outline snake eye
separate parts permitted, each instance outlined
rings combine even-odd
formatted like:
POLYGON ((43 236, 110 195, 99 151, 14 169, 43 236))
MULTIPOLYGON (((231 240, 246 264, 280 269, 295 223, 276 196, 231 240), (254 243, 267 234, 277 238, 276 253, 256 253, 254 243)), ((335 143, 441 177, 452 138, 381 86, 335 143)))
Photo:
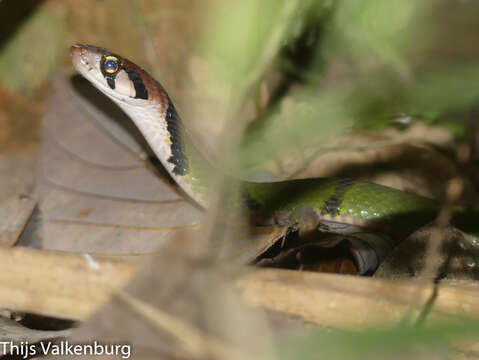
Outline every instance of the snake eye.
POLYGON ((106 56, 103 61, 102 64, 103 71, 107 74, 112 75, 116 73, 119 69, 119 62, 117 58, 113 56, 106 56))

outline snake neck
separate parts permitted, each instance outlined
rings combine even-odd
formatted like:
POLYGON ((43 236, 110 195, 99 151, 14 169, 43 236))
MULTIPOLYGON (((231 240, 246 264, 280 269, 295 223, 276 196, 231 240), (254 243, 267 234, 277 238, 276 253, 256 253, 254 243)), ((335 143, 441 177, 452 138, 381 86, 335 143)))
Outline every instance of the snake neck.
POLYGON ((214 169, 210 162, 196 149, 173 104, 165 93, 165 99, 161 103, 144 106, 136 106, 121 102, 117 103, 127 115, 132 119, 143 135, 159 160, 172 178, 186 194, 203 207, 208 207, 208 183, 207 178, 213 173, 214 169))

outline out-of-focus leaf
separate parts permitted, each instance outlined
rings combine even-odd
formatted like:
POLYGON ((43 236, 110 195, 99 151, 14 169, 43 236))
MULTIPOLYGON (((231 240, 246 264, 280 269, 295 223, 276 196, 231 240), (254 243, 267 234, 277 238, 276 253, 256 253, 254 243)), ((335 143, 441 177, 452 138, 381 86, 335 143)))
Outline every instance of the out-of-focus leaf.
POLYGON ((463 111, 468 109, 474 104, 479 102, 479 83, 476 81, 479 77, 479 60, 475 62, 462 63, 462 62, 432 68, 419 75, 416 81, 404 90, 405 103, 414 112, 432 110, 440 114, 446 111, 463 111))
POLYGON ((404 52, 410 38, 418 28, 420 24, 414 22, 418 14, 430 5, 429 1, 418 2, 414 1, 403 1, 399 2, 392 0, 378 1, 372 0, 357 2, 340 2, 336 9, 331 28, 329 32, 326 46, 331 53, 341 53, 349 57, 354 62, 357 70, 370 72, 372 69, 384 66, 390 66, 392 70, 401 72, 408 71, 408 61, 404 52))
MULTIPOLYGON (((285 40, 294 32, 296 16, 302 7, 300 1, 278 1, 270 0, 259 2, 251 0, 234 3, 219 3, 212 14, 201 38, 200 49, 201 56, 205 59, 203 70, 205 75, 201 85, 215 90, 207 92, 214 95, 214 100, 210 99, 206 104, 209 108, 208 114, 215 113, 217 120, 221 124, 229 120, 231 127, 234 123, 235 128, 229 134, 234 135, 238 130, 242 133, 242 126, 248 121, 248 115, 244 108, 249 110, 254 92, 264 73, 274 60, 285 40), (236 116, 239 111, 243 113, 241 117, 236 116)), ((195 105, 199 114, 204 113, 205 101, 196 101, 195 105)))
POLYGON ((425 358, 448 358, 454 352, 453 341, 478 339, 479 331, 477 320, 458 318, 451 318, 451 320, 438 323, 432 323, 426 327, 413 327, 405 325, 391 328, 379 328, 354 333, 334 331, 328 334, 323 331, 313 331, 286 344, 278 354, 280 359, 294 359, 299 358, 307 360, 312 359, 384 359, 391 358, 398 359, 425 358))
POLYGON ((470 33, 479 27, 478 17, 470 16, 479 9, 474 3, 450 2, 435 0, 421 2, 409 1, 404 2, 367 0, 359 2, 338 2, 332 14, 323 26, 323 41, 318 42, 305 81, 294 87, 281 98, 274 109, 270 109, 261 116, 261 126, 252 127, 247 133, 240 150, 242 168, 260 167, 273 158, 283 159, 295 150, 321 146, 332 137, 340 137, 358 129, 379 130, 389 126, 395 113, 404 112, 430 122, 445 124, 457 134, 464 133, 464 126, 459 122, 466 120, 468 112, 479 102, 479 89, 476 81, 478 64, 474 49, 461 39, 470 37, 470 33), (438 25, 439 18, 444 23, 449 19, 455 26, 451 29, 438 25), (454 119, 450 118, 451 113, 457 114, 454 119), (445 35, 450 42, 444 43, 445 35), (466 19, 462 25, 460 18, 466 19), (457 42, 451 32, 458 38, 457 42))
POLYGON ((341 106, 351 96, 346 89, 340 89, 344 91, 333 91, 322 93, 308 90, 299 92, 288 98, 284 99, 279 108, 270 115, 263 124, 261 131, 250 131, 243 141, 240 153, 243 167, 253 167, 276 156, 281 157, 281 152, 300 145, 305 146, 311 145, 312 136, 315 144, 320 144, 332 136, 337 135, 347 127, 352 125, 352 116, 351 112, 354 108, 353 104, 349 107, 341 106))
POLYGON ((288 29, 293 15, 298 6, 296 1, 282 1, 268 0, 261 2, 249 0, 239 3, 218 4, 212 19, 213 23, 207 27, 203 45, 206 56, 210 57, 221 67, 217 67, 218 75, 225 81, 235 84, 247 81, 253 71, 258 71, 258 66, 262 69, 262 61, 268 61, 277 51, 278 45, 288 29))
POLYGON ((46 79, 50 72, 56 64, 60 54, 64 51, 63 44, 63 30, 61 22, 54 13, 46 9, 41 8, 40 10, 34 12, 26 21, 12 38, 11 38, 0 52, 0 80, 5 86, 11 90, 27 93, 41 85, 46 79))

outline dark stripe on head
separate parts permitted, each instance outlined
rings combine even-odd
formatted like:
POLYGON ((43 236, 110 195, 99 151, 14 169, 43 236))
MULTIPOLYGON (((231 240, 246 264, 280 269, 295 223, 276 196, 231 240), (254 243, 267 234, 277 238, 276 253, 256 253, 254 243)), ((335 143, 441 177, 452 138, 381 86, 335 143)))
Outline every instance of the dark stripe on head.
POLYGON ((341 209, 341 205, 344 199, 347 190, 353 185, 355 181, 353 179, 345 178, 343 179, 339 179, 337 183, 333 193, 328 199, 324 201, 324 205, 321 209, 321 214, 327 214, 335 216, 339 216, 341 209))
POLYGON ((179 118, 175 108, 170 99, 168 97, 168 107, 166 115, 167 129, 169 133, 170 138, 171 142, 171 150, 172 154, 167 161, 175 165, 173 169, 173 173, 175 174, 184 176, 190 172, 188 161, 185 154, 184 144, 182 140, 183 131, 184 131, 179 120, 179 118))
POLYGON ((135 98, 139 99, 143 99, 147 100, 148 98, 148 92, 141 78, 138 74, 137 72, 126 67, 123 67, 123 69, 127 74, 129 78, 133 83, 135 90, 135 98))
POLYGON ((111 89, 115 89, 115 78, 111 76, 105 76, 105 80, 106 78, 107 83, 111 89))

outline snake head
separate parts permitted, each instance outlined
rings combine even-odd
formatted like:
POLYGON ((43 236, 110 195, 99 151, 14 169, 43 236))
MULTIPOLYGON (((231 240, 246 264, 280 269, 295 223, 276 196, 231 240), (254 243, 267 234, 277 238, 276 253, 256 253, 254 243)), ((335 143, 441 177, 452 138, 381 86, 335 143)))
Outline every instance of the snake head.
POLYGON ((137 105, 142 106, 150 104, 157 104, 162 105, 168 102, 167 95, 159 83, 140 67, 128 60, 103 48, 90 45, 77 44, 71 47, 70 53, 74 67, 81 74, 102 92, 113 100, 121 105, 137 105))

